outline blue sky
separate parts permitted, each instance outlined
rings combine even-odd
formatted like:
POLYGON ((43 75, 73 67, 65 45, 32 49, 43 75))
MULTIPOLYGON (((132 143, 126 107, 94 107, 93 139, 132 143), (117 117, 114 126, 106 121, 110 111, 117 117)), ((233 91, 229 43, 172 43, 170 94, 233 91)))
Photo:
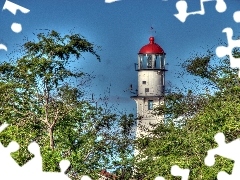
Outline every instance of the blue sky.
MULTIPOLYGON (((92 81, 91 88, 96 97, 101 95, 110 88, 110 98, 111 102, 120 104, 118 109, 124 109, 135 114, 135 102, 130 99, 131 92, 124 92, 132 83, 134 89, 137 88, 137 73, 134 69, 134 65, 137 61, 137 54, 141 47, 149 42, 148 40, 151 35, 155 36, 155 41, 163 48, 166 53, 167 68, 166 81, 175 85, 182 86, 178 79, 175 77, 175 73, 179 68, 177 64, 189 57, 192 52, 202 52, 212 47, 216 48, 220 41, 227 42, 226 35, 221 31, 226 27, 231 27, 236 37, 239 35, 239 30, 240 24, 235 23, 233 19, 233 13, 240 9, 240 2, 237 0, 224 0, 227 4, 227 10, 223 13, 218 13, 215 9, 216 1, 208 2, 204 3, 205 9, 205 15, 193 15, 188 17, 185 23, 180 22, 173 14, 177 13, 175 5, 177 0, 124 0, 108 4, 101 0, 32 0, 12 0, 11 2, 15 3, 31 10, 28 14, 24 14, 18 11, 16 15, 11 14, 8 10, 1 11, 0 24, 1 22, 0 31, 1 29, 0 42, 8 46, 8 51, 0 50, 0 61, 8 61, 8 56, 11 52, 14 56, 14 50, 18 47, 17 44, 23 44, 26 36, 30 40, 35 37, 33 33, 44 32, 40 29, 46 29, 55 30, 66 35, 71 30, 84 36, 91 42, 102 47, 102 51, 99 51, 102 61, 98 62, 93 56, 86 54, 84 59, 73 65, 88 73, 92 72, 97 77, 92 81), (18 33, 12 32, 10 27, 13 22, 21 23, 23 28, 22 32, 18 33), (152 26, 157 33, 149 31, 152 26)), ((188 11, 196 11, 200 10, 200 0, 187 0, 189 7, 188 11)), ((5 3, 1 2, 0 7, 5 3)), ((187 82, 187 79, 182 80, 187 82)))

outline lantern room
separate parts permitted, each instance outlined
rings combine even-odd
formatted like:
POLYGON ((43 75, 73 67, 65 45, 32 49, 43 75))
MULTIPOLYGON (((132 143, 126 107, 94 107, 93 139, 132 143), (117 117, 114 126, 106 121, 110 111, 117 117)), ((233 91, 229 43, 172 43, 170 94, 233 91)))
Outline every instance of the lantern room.
POLYGON ((165 68, 165 53, 163 49, 157 44, 154 41, 154 37, 150 37, 149 40, 149 44, 146 45, 141 48, 138 54, 138 62, 139 63, 135 64, 135 70, 164 70, 165 68))

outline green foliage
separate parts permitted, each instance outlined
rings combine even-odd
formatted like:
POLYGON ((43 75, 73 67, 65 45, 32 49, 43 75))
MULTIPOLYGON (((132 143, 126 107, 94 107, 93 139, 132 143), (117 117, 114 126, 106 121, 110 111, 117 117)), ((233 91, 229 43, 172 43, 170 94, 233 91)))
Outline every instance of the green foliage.
POLYGON ((20 145, 20 150, 12 155, 21 166, 32 158, 32 155, 28 152, 27 147, 31 142, 36 141, 40 146, 43 159, 43 166, 45 171, 59 171, 58 163, 63 159, 69 159, 72 165, 68 171, 69 176, 73 179, 79 179, 82 174, 92 175, 92 178, 97 178, 99 173, 103 169, 113 168, 112 161, 118 164, 118 168, 130 166, 131 153, 129 154, 131 147, 130 142, 132 138, 130 130, 133 122, 133 116, 121 116, 114 113, 108 112, 100 107, 96 108, 83 99, 84 95, 83 88, 78 84, 72 83, 71 80, 76 79, 80 82, 87 74, 72 68, 71 63, 77 60, 86 52, 92 53, 99 61, 101 59, 94 49, 95 46, 78 34, 73 34, 62 36, 57 31, 51 31, 47 33, 41 33, 37 35, 37 41, 28 41, 22 47, 23 54, 16 60, 12 62, 4 62, 0 64, 0 123, 7 122, 11 124, 4 132, 0 134, 0 141, 6 146, 13 140, 17 141, 20 145))
MULTIPOLYGON (((214 140, 214 135, 219 132, 223 132, 228 142, 240 137, 240 123, 239 119, 240 115, 240 90, 239 86, 240 80, 238 77, 236 69, 231 69, 229 63, 229 59, 222 59, 215 62, 216 58, 209 53, 205 56, 196 56, 186 61, 183 66, 187 72, 194 76, 200 77, 204 83, 215 88, 214 92, 210 93, 205 93, 199 92, 194 94, 194 87, 185 94, 181 91, 167 94, 165 98, 165 104, 155 109, 155 113, 160 115, 165 114, 166 123, 158 125, 152 132, 152 137, 142 138, 138 140, 137 146, 141 151, 136 164, 137 170, 136 179, 153 179, 157 176, 162 176, 168 179, 178 179, 170 174, 170 169, 172 165, 178 165, 182 168, 186 168, 190 169, 190 179, 216 179, 218 172, 223 170, 231 174, 233 162, 220 156, 216 156, 216 161, 214 166, 208 167, 203 163, 208 150, 217 147, 217 144, 214 140)), ((239 57, 239 54, 234 55, 239 57)))

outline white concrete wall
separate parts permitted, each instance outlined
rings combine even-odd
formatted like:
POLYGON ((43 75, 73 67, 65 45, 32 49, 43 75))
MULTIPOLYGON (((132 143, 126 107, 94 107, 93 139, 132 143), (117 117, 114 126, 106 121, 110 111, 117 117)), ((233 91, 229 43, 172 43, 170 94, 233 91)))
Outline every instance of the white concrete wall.
POLYGON ((157 98, 136 98, 135 100, 137 104, 137 114, 139 118, 139 120, 137 120, 136 134, 136 138, 140 137, 141 133, 143 135, 148 135, 148 134, 147 130, 151 130, 152 128, 151 124, 163 123, 163 117, 165 116, 161 116, 153 115, 153 110, 148 110, 148 100, 153 100, 154 107, 155 106, 159 106, 161 102, 162 103, 163 103, 163 99, 157 98))
POLYGON ((138 71, 138 95, 141 96, 163 96, 163 87, 164 85, 163 74, 161 71, 153 70, 140 70, 142 71, 138 71), (146 92, 146 88, 149 88, 149 92, 146 92))

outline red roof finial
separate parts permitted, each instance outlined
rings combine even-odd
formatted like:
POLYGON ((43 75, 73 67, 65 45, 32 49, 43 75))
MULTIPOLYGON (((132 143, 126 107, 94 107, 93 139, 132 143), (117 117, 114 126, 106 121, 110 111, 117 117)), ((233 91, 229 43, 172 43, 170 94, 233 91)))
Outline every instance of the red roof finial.
POLYGON ((154 44, 154 37, 151 37, 149 38, 150 44, 154 44))
POLYGON ((139 54, 153 54, 151 53, 160 54, 164 54, 164 50, 157 44, 154 42, 154 38, 152 35, 149 39, 150 42, 148 42, 150 43, 144 46, 140 49, 139 54))

